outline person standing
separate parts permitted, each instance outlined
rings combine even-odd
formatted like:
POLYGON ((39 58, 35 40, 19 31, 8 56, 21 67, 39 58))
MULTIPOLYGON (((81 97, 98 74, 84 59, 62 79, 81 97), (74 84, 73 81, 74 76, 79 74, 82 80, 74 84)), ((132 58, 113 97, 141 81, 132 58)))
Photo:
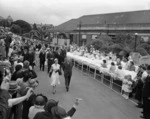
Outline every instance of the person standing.
POLYGON ((150 64, 147 68, 147 70, 148 76, 145 78, 142 92, 143 100, 143 118, 150 119, 150 64))
POLYGON ((52 87, 53 85, 53 91, 52 91, 54 95, 56 92, 56 85, 60 84, 59 78, 60 72, 60 65, 58 63, 58 59, 56 59, 55 58, 54 63, 51 67, 50 74, 50 82, 52 87))
POLYGON ((40 71, 42 69, 44 72, 45 62, 45 55, 46 55, 43 49, 42 49, 39 55, 40 61, 40 71))
POLYGON ((64 75, 65 81, 66 91, 68 92, 69 91, 69 87, 71 79, 72 73, 72 68, 73 66, 71 60, 68 58, 66 58, 64 63, 63 64, 64 75))
POLYGON ((52 63, 53 65, 54 59, 54 55, 50 49, 48 49, 47 58, 48 71, 48 73, 49 73, 52 63))

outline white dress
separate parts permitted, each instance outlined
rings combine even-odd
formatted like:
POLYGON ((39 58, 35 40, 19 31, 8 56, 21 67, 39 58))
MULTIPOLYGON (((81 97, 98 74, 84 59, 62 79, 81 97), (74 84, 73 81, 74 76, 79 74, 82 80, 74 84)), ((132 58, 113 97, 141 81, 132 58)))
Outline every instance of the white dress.
POLYGON ((50 80, 50 82, 52 86, 57 86, 55 85, 60 84, 59 77, 59 73, 58 72, 54 72, 60 69, 60 65, 58 64, 53 64, 52 67, 53 72, 52 73, 50 80))

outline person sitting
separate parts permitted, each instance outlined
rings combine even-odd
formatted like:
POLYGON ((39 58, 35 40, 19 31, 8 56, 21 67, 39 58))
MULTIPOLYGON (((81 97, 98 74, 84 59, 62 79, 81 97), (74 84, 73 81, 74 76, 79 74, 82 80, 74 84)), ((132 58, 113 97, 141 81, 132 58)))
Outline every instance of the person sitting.
POLYGON ((116 65, 121 66, 122 66, 120 58, 117 58, 117 59, 116 63, 117 61, 116 65))
POLYGON ((117 77, 121 79, 122 80, 124 78, 125 74, 122 69, 122 66, 118 66, 118 68, 115 73, 117 77))
POLYGON ((31 106, 29 110, 29 116, 28 114, 29 119, 33 119, 35 115, 39 112, 42 112, 46 110, 44 110, 44 106, 45 106, 47 101, 47 97, 41 94, 38 94, 35 99, 35 101, 34 106, 31 106))
POLYGON ((107 68, 107 64, 106 60, 103 60, 103 63, 100 65, 104 68, 107 68))
POLYGON ((130 63, 127 69, 130 71, 135 71, 135 69, 134 62, 132 61, 130 61, 130 63))
POLYGON ((111 73, 115 73, 116 69, 115 63, 113 62, 111 62, 111 66, 109 70, 111 73))

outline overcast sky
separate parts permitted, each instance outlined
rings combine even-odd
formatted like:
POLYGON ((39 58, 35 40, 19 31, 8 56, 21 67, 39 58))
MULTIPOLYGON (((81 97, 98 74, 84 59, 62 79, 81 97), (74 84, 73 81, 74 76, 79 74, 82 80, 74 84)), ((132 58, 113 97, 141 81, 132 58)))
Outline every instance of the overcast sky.
POLYGON ((51 24, 58 25, 66 21, 71 19, 80 17, 84 15, 93 14, 109 13, 127 11, 143 10, 147 10, 150 9, 150 0, 0 0, 0 16, 4 17, 5 18, 9 15, 11 15, 14 20, 21 19, 26 21, 30 23, 36 23, 51 24))

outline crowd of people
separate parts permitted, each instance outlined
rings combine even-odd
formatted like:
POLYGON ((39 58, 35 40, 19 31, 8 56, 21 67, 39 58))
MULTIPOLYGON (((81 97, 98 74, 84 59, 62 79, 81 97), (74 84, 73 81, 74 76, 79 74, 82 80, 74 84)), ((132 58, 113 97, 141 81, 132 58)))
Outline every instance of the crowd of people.
POLYGON ((113 74, 112 76, 118 77, 117 78, 117 80, 121 80, 122 82, 122 94, 125 99, 127 99, 131 97, 133 97, 138 101, 137 105, 138 103, 137 107, 142 108, 143 108, 143 116, 140 116, 143 118, 150 119, 150 76, 149 78, 150 70, 150 65, 146 64, 142 64, 139 66, 134 63, 134 60, 133 60, 131 55, 129 54, 126 56, 121 57, 115 53, 109 52, 110 53, 101 52, 100 50, 96 50, 92 45, 88 48, 84 46, 79 47, 76 45, 71 45, 70 50, 70 52, 76 56, 76 55, 80 56, 84 58, 91 59, 94 63, 94 60, 97 60, 102 61, 100 65, 100 71, 103 67, 103 69, 108 69, 108 72, 106 73, 113 74), (125 75, 125 74, 125 70, 132 72, 133 72, 137 75, 134 77, 130 75, 131 74, 125 75))
POLYGON ((59 76, 62 75, 62 71, 64 71, 64 74, 66 86, 66 91, 69 91, 69 86, 72 73, 72 65, 70 59, 66 59, 66 50, 62 47, 63 48, 57 47, 51 47, 49 44, 43 43, 40 41, 21 37, 13 34, 9 32, 5 32, 0 39, 0 72, 0 119, 70 119, 74 114, 79 103, 79 99, 77 98, 72 108, 68 112, 57 103, 59 102, 52 99, 48 99, 45 95, 41 94, 35 94, 35 90, 40 84, 37 78, 37 75, 34 69, 35 67, 40 69, 42 71, 47 70, 47 72, 50 77, 50 85, 52 85, 53 89, 52 93, 55 94, 56 92, 56 85, 60 83, 59 80, 59 76))

